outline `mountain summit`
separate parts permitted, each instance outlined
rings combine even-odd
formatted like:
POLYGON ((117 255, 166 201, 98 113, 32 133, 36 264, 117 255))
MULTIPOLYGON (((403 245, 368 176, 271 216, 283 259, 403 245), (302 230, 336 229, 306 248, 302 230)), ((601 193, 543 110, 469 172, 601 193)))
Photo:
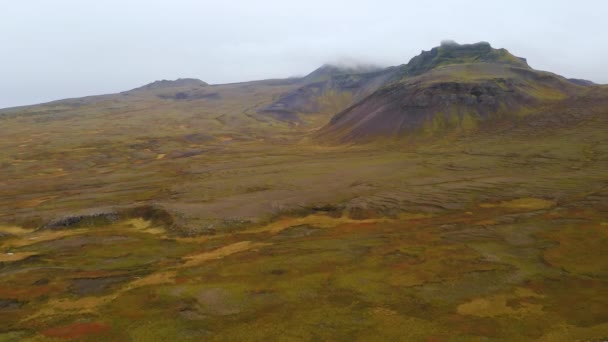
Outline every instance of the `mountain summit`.
POLYGON ((583 87, 555 74, 534 70, 527 63, 525 59, 514 56, 504 49, 495 49, 485 42, 461 45, 454 42, 443 42, 442 44, 411 59, 409 63, 400 67, 399 76, 390 80, 374 92, 333 117, 329 123, 316 134, 321 139, 346 143, 368 141, 377 137, 392 138, 416 135, 439 136, 455 132, 466 133, 477 130, 483 125, 496 119, 512 116, 519 117, 538 112, 542 108, 580 92, 583 87))
POLYGON ((517 67, 526 68, 530 68, 527 63, 526 59, 515 56, 505 49, 494 49, 488 42, 480 42, 473 44, 459 44, 453 41, 442 41, 440 46, 434 48, 429 51, 422 51, 421 54, 411 59, 405 67, 407 75, 412 76, 419 75, 434 68, 447 65, 473 63, 477 62, 507 64, 517 67))

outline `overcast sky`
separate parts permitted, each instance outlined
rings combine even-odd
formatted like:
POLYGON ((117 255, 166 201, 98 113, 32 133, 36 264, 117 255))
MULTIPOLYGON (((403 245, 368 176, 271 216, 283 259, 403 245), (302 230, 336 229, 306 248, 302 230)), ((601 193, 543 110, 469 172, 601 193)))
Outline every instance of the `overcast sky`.
POLYGON ((600 83, 608 83, 608 1, 600 0, 453 1, 325 0, 221 0, 110 0, 96 1, 74 0, 0 0, 0 108, 43 102, 57 99, 123 91, 160 79, 192 77, 211 83, 222 83, 303 75, 324 63, 346 60, 389 65, 403 64, 422 50, 428 50, 444 39, 452 39, 460 43, 488 41, 495 47, 504 47, 516 55, 527 58, 533 68, 555 72, 568 77, 584 78, 600 83))

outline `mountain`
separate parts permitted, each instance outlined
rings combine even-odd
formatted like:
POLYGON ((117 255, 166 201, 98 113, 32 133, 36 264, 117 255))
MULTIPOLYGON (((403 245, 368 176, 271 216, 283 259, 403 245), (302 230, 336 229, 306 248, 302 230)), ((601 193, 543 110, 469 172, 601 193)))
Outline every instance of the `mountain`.
POLYGON ((505 49, 494 49, 488 42, 481 42, 473 44, 461 44, 451 41, 443 41, 440 46, 434 48, 429 51, 422 51, 421 54, 411 59, 409 63, 404 67, 406 75, 416 76, 435 68, 445 65, 479 63, 496 63, 509 65, 529 69, 526 59, 514 56, 505 49))
POLYGON ((343 65, 333 64, 329 63, 323 65, 309 74, 302 78, 301 81, 306 84, 321 82, 329 80, 333 77, 342 75, 346 75, 361 74, 371 73, 382 70, 384 68, 371 64, 365 64, 343 65))
POLYGON ((299 80, 299 87, 285 94, 270 104, 259 109, 259 113, 266 114, 283 121, 294 122, 310 119, 311 114, 321 114, 321 120, 328 120, 330 116, 348 107, 357 101, 369 95, 394 78, 398 72, 398 68, 394 67, 388 68, 381 68, 373 66, 342 67, 326 64, 299 80))
POLYGON ((330 122, 314 135, 320 140, 343 143, 364 142, 380 138, 394 138, 418 136, 442 136, 452 133, 469 133, 507 118, 518 118, 541 112, 551 106, 584 92, 587 88, 553 73, 534 70, 527 64, 525 59, 514 56, 504 49, 494 49, 486 42, 462 45, 450 42, 428 51, 424 51, 399 68, 399 79, 387 83, 371 94, 333 117, 330 122))
MULTIPOLYGON (((448 135, 487 132, 489 128, 522 119, 533 120, 534 116, 557 108, 562 112, 576 98, 587 92, 596 91, 595 99, 604 95, 606 89, 587 80, 567 79, 553 73, 533 70, 523 58, 515 56, 505 49, 495 49, 489 43, 463 44, 445 41, 441 45, 412 58, 407 64, 384 68, 366 64, 341 65, 325 64, 304 77, 212 85, 198 79, 189 78, 156 81, 122 93, 56 101, 45 104, 0 110, 4 116, 35 115, 38 121, 55 121, 70 118, 84 120, 83 114, 88 114, 86 120, 102 120, 108 115, 128 115, 130 119, 123 126, 135 125, 143 136, 147 133, 146 122, 152 120, 168 123, 178 120, 185 129, 183 135, 201 134, 222 139, 227 136, 248 140, 273 137, 294 139, 298 132, 311 133, 315 141, 323 143, 359 143, 388 138, 442 137, 448 135)), ((112 136, 119 136, 118 126, 107 129, 112 136)))

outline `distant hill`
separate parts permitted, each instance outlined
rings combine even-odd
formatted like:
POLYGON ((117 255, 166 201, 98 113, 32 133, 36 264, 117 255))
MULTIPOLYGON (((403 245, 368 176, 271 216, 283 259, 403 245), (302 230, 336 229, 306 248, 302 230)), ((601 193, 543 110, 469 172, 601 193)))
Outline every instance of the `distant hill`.
POLYGON ((585 86, 592 86, 597 85, 597 84, 591 81, 583 79, 569 78, 568 80, 573 83, 578 85, 585 86))
POLYGON ((182 78, 175 80, 159 80, 131 90, 132 91, 140 91, 151 90, 172 88, 183 87, 201 87, 208 86, 208 83, 205 82, 198 79, 190 78, 182 78))
POLYGON ((382 70, 384 68, 374 65, 369 64, 349 65, 345 65, 325 64, 304 77, 300 80, 304 83, 313 83, 325 81, 329 80, 333 77, 341 75, 345 75, 360 74, 370 73, 382 70))
POLYGON ((327 113, 334 114, 348 107, 358 100, 363 98, 395 78, 398 73, 398 68, 394 67, 388 68, 381 68, 373 66, 343 67, 326 64, 299 80, 300 86, 292 91, 285 94, 270 104, 259 109, 260 113, 270 115, 280 120, 293 122, 300 121, 302 115, 321 113, 327 113))
POLYGON ((153 119, 166 123, 178 120, 184 135, 201 133, 222 140, 228 136, 246 140, 266 139, 270 137, 290 138, 295 133, 304 133, 318 143, 360 143, 386 139, 429 137, 487 132, 487 128, 500 123, 528 120, 539 113, 564 112, 586 113, 589 105, 608 97, 608 88, 586 80, 565 78, 555 74, 532 69, 523 58, 515 56, 505 49, 495 49, 488 43, 463 44, 447 41, 428 51, 423 51, 405 64, 386 68, 363 64, 339 65, 325 64, 303 77, 211 85, 198 79, 159 80, 122 93, 61 100, 45 104, 0 110, 3 117, 30 116, 41 122, 75 118, 104 121, 108 115, 124 115, 130 119, 113 122, 143 128, 153 119), (572 103, 582 106, 574 111, 572 103))

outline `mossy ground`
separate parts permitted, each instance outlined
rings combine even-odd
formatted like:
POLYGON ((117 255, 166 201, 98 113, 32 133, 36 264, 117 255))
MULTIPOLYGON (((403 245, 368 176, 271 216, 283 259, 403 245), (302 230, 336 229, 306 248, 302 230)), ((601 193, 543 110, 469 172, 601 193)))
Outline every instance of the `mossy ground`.
MULTIPOLYGON (((311 126, 294 127, 257 115, 252 104, 267 103, 286 89, 256 89, 233 85, 219 91, 229 102, 170 102, 141 98, 110 110, 108 106, 39 107, 40 112, 1 117, 0 186, 0 340, 46 340, 70 338, 85 340, 299 340, 520 341, 605 340, 608 336, 608 284, 606 242, 608 223, 608 144, 606 115, 598 112, 574 126, 552 126, 550 131, 527 125, 524 120, 487 132, 474 122, 474 135, 453 133, 428 139, 353 146, 321 146, 310 143, 305 134, 311 126), (153 222, 134 217, 115 222, 59 230, 41 229, 50 221, 89 210, 112 212, 149 205, 169 213, 170 219, 153 222)), ((326 104, 342 105, 338 97, 326 104)))
POLYGON ((3 324, 0 338, 38 341, 69 338, 83 340, 263 340, 279 338, 285 340, 406 340, 435 341, 483 339, 512 340, 566 340, 575 335, 598 339, 608 336, 608 282, 605 271, 606 256, 600 247, 605 211, 584 208, 585 224, 577 226, 570 221, 581 217, 580 209, 548 208, 545 202, 528 198, 506 203, 534 203, 540 206, 514 205, 478 206, 475 212, 455 210, 435 215, 403 215, 390 219, 384 218, 357 220, 320 214, 282 219, 271 224, 197 239, 177 238, 143 220, 121 221, 109 226, 80 229, 61 235, 56 232, 26 232, 1 241, 2 248, 18 253, 34 253, 23 260, 4 260, 1 267, 0 314, 3 324), (506 217, 520 215, 516 222, 498 223, 506 217), (33 236, 39 236, 43 241, 30 243, 33 236), (92 292, 83 292, 82 286, 90 286, 92 292), (474 223, 493 221, 492 226, 474 223))

